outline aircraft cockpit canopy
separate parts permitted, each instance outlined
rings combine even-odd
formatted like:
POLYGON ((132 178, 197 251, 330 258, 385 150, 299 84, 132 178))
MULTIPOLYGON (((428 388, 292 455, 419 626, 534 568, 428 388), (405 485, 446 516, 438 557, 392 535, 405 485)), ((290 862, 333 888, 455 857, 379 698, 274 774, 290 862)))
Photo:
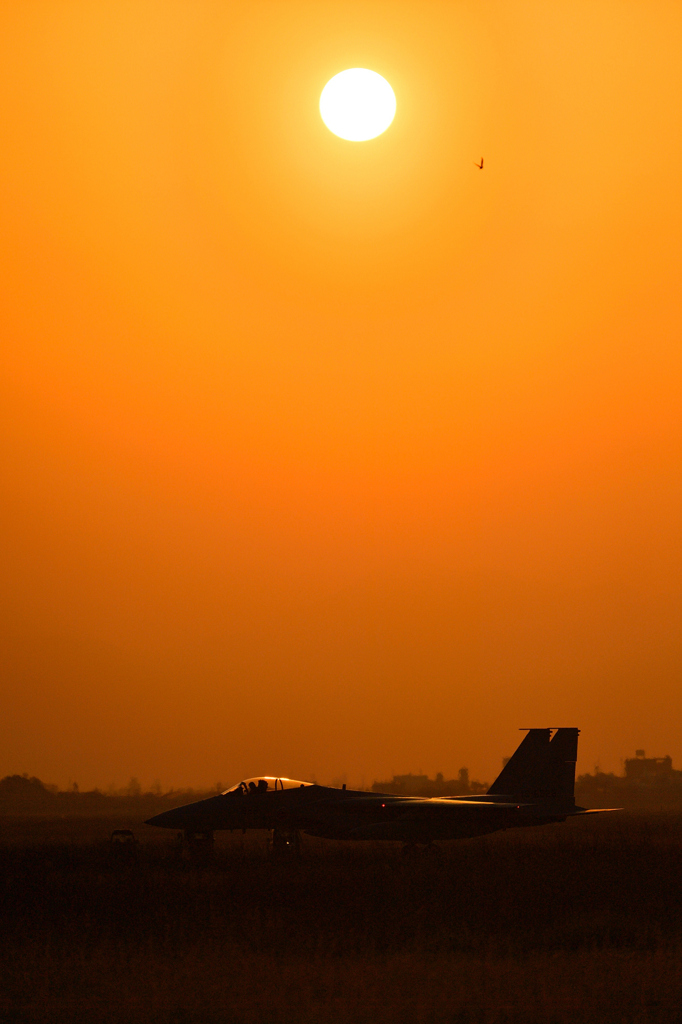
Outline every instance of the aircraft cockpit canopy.
POLYGON ((225 791, 221 795, 226 795, 239 792, 243 795, 259 794, 264 793, 282 791, 286 789, 297 789, 306 787, 313 784, 287 778, 267 777, 257 777, 251 779, 245 780, 225 791))

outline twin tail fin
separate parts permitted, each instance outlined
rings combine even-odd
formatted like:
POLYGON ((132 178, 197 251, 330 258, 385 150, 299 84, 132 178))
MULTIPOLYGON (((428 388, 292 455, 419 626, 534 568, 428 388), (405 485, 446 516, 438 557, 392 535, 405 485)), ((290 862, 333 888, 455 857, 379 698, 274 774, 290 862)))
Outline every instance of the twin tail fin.
POLYGON ((547 728, 530 730, 488 791, 488 795, 503 795, 526 801, 541 801, 559 805, 567 811, 575 807, 574 788, 579 728, 559 728, 555 730, 547 728))

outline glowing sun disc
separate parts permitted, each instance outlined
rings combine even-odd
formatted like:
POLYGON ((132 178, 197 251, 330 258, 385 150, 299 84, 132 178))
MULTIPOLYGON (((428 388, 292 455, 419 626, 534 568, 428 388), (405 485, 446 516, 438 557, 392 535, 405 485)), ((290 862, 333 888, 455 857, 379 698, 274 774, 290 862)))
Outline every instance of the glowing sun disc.
POLYGON ((378 73, 362 68, 350 68, 339 73, 329 80, 321 93, 319 105, 322 119, 329 130, 341 138, 351 141, 365 141, 376 137, 384 132, 392 122, 396 111, 396 98, 390 84, 378 73))

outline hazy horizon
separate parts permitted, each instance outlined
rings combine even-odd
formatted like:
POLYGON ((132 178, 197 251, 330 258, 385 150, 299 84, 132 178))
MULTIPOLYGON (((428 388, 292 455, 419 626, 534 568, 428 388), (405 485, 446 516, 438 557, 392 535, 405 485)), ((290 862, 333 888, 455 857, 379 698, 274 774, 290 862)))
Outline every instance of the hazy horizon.
MULTIPOLYGON (((88 775, 85 785, 77 778, 58 779, 43 777, 30 769, 12 770, 0 773, 0 778, 10 775, 26 775, 39 778, 45 785, 57 785, 60 790, 71 790, 75 782, 80 791, 97 789, 104 793, 111 791, 123 791, 133 781, 139 783, 142 792, 151 792, 159 787, 164 792, 181 789, 192 789, 197 791, 224 790, 239 781, 264 775, 299 778, 304 781, 340 788, 344 783, 350 789, 367 789, 375 782, 392 780, 394 776, 409 775, 424 775, 434 780, 439 771, 445 779, 456 781, 461 768, 467 768, 471 782, 483 782, 491 784, 502 769, 503 763, 514 752, 512 747, 488 774, 477 772, 464 763, 450 770, 439 768, 428 770, 420 766, 402 766, 388 771, 383 775, 372 775, 366 772, 353 777, 342 771, 322 777, 316 772, 294 775, 276 766, 270 765, 258 770, 246 771, 234 778, 216 777, 213 781, 192 779, 190 772, 184 781, 168 780, 153 776, 145 777, 133 772, 128 777, 110 778, 106 781, 93 781, 88 775)), ((597 769, 619 775, 623 773, 626 758, 635 756, 635 749, 618 758, 618 764, 608 767, 599 762, 589 766, 580 757, 576 769, 576 776, 592 773, 597 769)), ((646 755, 652 757, 663 757, 665 753, 646 750, 646 755)), ((673 758, 673 768, 678 768, 673 758)))

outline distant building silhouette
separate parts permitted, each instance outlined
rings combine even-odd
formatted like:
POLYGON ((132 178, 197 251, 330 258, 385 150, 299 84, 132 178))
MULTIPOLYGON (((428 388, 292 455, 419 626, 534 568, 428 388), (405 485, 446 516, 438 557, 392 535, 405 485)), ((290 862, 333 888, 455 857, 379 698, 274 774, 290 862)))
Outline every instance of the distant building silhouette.
POLYGON ((576 801, 586 807, 607 804, 637 810, 682 810, 682 772, 673 768, 672 759, 669 755, 647 759, 645 749, 637 749, 634 758, 626 758, 624 764, 624 775, 618 776, 612 773, 604 773, 596 768, 593 774, 580 775, 576 781, 576 801))
MULTIPOLYGON (((668 756, 657 758, 646 758, 645 751, 640 749, 635 752, 635 758, 625 759, 625 779, 636 781, 646 781, 664 778, 673 778, 672 758, 668 756)), ((682 775, 679 771, 677 775, 682 775)))
POLYGON ((429 786, 430 781, 427 775, 418 775, 409 774, 405 775, 394 775, 391 784, 398 792, 408 795, 416 795, 429 786))
MULTIPOLYGON (((636 810, 682 810, 682 771, 674 769, 670 755, 655 758, 647 757, 644 749, 637 749, 634 757, 624 760, 624 774, 605 773, 596 768, 594 773, 579 776, 576 781, 575 795, 577 804, 587 807, 610 806, 636 810)), ((461 768, 456 779, 447 779, 439 772, 433 780, 423 773, 396 775, 390 780, 373 782, 371 792, 410 796, 436 797, 443 796, 463 796, 486 792, 489 784, 470 780, 468 769, 461 768)))
POLYGON ((461 796, 487 792, 488 784, 470 780, 468 768, 460 768, 457 779, 445 779, 442 773, 438 773, 434 779, 430 779, 427 775, 419 774, 394 775, 390 781, 377 781, 372 784, 371 791, 377 793, 386 793, 404 796, 436 797, 441 796, 461 796))

